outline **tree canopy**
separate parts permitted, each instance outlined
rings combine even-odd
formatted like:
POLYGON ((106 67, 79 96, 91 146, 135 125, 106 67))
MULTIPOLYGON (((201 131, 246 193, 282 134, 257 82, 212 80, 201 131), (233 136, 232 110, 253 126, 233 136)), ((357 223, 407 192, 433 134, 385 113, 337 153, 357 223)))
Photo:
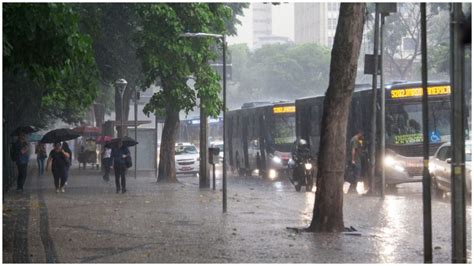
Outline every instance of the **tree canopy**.
POLYGON ((3 116, 13 127, 23 124, 28 124, 44 127, 51 118, 58 118, 68 122, 77 122, 81 116, 81 112, 91 105, 97 93, 97 71, 91 47, 92 39, 88 36, 84 35, 79 32, 77 15, 69 5, 59 3, 37 4, 15 3, 8 3, 3 5, 4 22, 3 27, 4 96, 3 103, 7 114, 3 116))

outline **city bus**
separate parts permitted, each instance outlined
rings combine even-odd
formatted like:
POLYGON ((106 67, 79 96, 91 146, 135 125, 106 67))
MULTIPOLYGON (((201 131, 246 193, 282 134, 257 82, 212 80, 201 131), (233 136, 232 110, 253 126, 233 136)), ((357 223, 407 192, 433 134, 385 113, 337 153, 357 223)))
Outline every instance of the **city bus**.
POLYGON ((278 102, 276 103, 244 104, 241 109, 233 110, 226 113, 226 154, 230 168, 242 175, 252 175, 256 169, 259 175, 272 179, 289 175, 288 163, 291 157, 291 151, 293 143, 296 139, 295 130, 295 107, 294 102, 278 102))
MULTIPOLYGON (((423 144, 422 123, 422 93, 421 82, 393 84, 385 87, 386 103, 386 126, 385 130, 386 142, 386 153, 383 161, 386 175, 386 182, 388 186, 409 182, 420 182, 423 168, 422 159, 423 144)), ((429 82, 428 87, 429 100, 430 154, 431 156, 441 144, 450 140, 450 118, 451 114, 450 99, 451 88, 449 82, 429 82)), ((346 154, 348 163, 350 159, 350 140, 360 128, 364 133, 366 147, 364 151, 365 159, 369 158, 371 131, 372 97, 372 90, 369 83, 355 86, 350 109, 347 128, 346 142, 348 148, 346 154)), ((308 140, 313 156, 317 157, 319 150, 320 130, 323 108, 324 96, 317 96, 296 100, 296 137, 308 140)), ((377 117, 377 130, 376 156, 379 156, 380 116, 377 117)), ((362 176, 368 176, 369 162, 365 160, 362 166, 362 176)), ((376 164, 376 174, 380 175, 382 165, 376 164)), ((380 112, 380 97, 377 97, 377 112, 380 112)))

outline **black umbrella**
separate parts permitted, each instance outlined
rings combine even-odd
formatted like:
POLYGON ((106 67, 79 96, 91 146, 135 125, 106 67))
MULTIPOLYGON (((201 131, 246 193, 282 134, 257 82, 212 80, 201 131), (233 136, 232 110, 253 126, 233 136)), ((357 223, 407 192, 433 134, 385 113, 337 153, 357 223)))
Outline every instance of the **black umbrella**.
POLYGON ((52 143, 65 141, 74 139, 79 137, 81 135, 76 132, 70 129, 66 128, 61 128, 63 129, 57 129, 50 131, 44 135, 40 142, 43 143, 52 143))
MULTIPOLYGON (((122 141, 123 145, 128 147, 137 145, 138 143, 138 142, 131 138, 127 136, 126 136, 122 138, 122 141)), ((120 139, 121 138, 115 138, 111 140, 110 140, 106 146, 111 147, 117 147, 118 143, 120 139)))
POLYGON ((21 133, 28 134, 39 131, 35 127, 31 126, 19 126, 21 127, 17 127, 11 134, 11 136, 17 136, 21 133))

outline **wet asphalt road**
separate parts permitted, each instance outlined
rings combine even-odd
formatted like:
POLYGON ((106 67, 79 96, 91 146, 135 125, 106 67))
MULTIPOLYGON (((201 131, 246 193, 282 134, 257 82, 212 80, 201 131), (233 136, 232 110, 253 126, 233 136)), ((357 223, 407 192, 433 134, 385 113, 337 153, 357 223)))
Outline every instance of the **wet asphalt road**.
MULTIPOLYGON (((268 181, 255 177, 228 177, 228 213, 222 214, 222 191, 198 188, 198 177, 179 176, 179 184, 156 183, 152 173, 139 172, 138 179, 128 176, 128 193, 116 194, 114 184, 102 182, 99 171, 74 169, 71 175, 66 193, 55 194, 51 175, 39 178, 30 173, 24 194, 7 192, 3 206, 3 262, 113 263, 118 262, 249 263, 326 263, 423 263, 423 241, 421 184, 408 184, 400 186, 398 190, 387 194, 385 199, 355 194, 346 194, 344 200, 344 225, 355 227, 361 235, 298 233, 286 227, 304 228, 310 223, 314 201, 314 192, 296 192, 287 180, 268 181)), ((432 205, 434 262, 450 263, 451 257, 451 228, 450 203, 449 198, 443 199, 434 199, 432 205)), ((467 210, 468 257, 471 262, 471 207, 469 203, 467 210)), ((221 188, 220 177, 216 187, 221 188)))

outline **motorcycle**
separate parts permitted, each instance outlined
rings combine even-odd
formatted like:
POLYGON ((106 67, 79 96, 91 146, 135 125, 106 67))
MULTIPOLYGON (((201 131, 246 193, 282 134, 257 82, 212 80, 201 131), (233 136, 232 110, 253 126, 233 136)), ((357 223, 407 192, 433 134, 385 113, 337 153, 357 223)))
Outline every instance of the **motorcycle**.
POLYGON ((296 191, 301 191, 301 186, 305 186, 308 192, 312 190, 313 184, 314 169, 313 160, 310 158, 306 158, 296 163, 292 160, 292 164, 288 164, 293 168, 293 176, 290 175, 290 181, 295 187, 296 191))

